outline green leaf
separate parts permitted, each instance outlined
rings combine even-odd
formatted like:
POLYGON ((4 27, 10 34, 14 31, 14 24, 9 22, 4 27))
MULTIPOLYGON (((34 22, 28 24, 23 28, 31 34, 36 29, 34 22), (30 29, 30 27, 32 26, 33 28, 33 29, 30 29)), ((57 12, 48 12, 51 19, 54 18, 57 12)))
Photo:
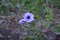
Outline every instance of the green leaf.
POLYGON ((24 40, 30 40, 30 38, 29 37, 25 37, 24 40))

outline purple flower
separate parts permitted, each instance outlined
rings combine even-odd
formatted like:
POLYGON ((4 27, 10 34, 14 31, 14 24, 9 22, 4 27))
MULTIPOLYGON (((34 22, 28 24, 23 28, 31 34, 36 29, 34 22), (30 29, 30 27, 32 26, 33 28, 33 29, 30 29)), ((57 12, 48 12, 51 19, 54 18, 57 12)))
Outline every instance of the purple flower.
POLYGON ((30 23, 28 22, 32 22, 34 19, 34 15, 31 13, 28 12, 24 14, 23 19, 20 20, 19 23, 24 23, 24 21, 30 23))
POLYGON ((34 15, 32 13, 26 12, 28 13, 25 13, 24 17, 23 15, 24 21, 29 22, 33 21, 34 19, 34 15))

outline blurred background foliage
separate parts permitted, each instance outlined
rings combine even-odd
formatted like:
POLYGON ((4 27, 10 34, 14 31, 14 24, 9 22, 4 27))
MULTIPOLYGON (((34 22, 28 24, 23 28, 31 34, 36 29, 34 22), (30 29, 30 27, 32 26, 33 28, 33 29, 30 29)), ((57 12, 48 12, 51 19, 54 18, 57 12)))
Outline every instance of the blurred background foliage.
POLYGON ((59 8, 60 8, 60 2, 59 4, 60 0, 56 1, 58 0, 52 0, 55 2, 53 2, 56 7, 59 8))
MULTIPOLYGON (((0 0, 0 16, 4 15, 7 16, 8 14, 8 16, 13 14, 19 14, 17 15, 22 14, 24 14, 26 12, 32 12, 35 16, 35 17, 38 21, 39 23, 43 25, 44 21, 43 23, 43 20, 46 20, 46 24, 44 26, 47 28, 45 29, 49 29, 50 28, 50 24, 51 20, 53 20, 55 16, 53 15, 55 15, 53 9, 52 9, 49 7, 47 7, 51 5, 46 6, 47 4, 46 5, 46 0, 0 0), (18 13, 18 12, 19 12, 20 13, 18 13)), ((31 27, 29 29, 30 30, 31 34, 29 34, 29 36, 24 35, 24 40, 39 40, 41 37, 41 40, 46 40, 46 38, 44 37, 42 37, 42 33, 39 31, 42 30, 34 26, 36 25, 33 21, 30 25, 31 27)), ((60 9, 60 0, 51 0, 47 1, 48 3, 49 4, 54 4, 54 8, 55 7, 60 9)), ((58 24, 56 29, 53 31, 57 32, 60 32, 60 24, 58 24)), ((28 30, 28 29, 27 29, 27 30, 28 30)))

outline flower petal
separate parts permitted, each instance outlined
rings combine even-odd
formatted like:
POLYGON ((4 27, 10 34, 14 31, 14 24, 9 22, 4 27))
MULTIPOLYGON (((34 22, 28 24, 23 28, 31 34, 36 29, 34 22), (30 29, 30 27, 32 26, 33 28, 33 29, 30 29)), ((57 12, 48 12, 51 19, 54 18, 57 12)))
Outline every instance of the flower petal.
POLYGON ((19 20, 18 24, 19 22, 19 24, 24 23, 24 19, 20 19, 22 20, 19 20))

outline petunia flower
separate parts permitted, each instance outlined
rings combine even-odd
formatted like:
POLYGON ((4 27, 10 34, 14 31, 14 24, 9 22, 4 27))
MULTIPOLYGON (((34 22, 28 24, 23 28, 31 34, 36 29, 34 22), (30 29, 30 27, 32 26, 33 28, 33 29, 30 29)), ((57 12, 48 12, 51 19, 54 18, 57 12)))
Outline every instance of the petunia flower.
POLYGON ((19 20, 19 25, 21 23, 28 22, 28 23, 33 21, 34 19, 34 15, 31 13, 28 12, 23 15, 23 19, 19 20))
POLYGON ((28 13, 25 13, 24 17, 23 15, 24 21, 29 22, 33 21, 34 19, 34 15, 32 13, 26 12, 28 13))

